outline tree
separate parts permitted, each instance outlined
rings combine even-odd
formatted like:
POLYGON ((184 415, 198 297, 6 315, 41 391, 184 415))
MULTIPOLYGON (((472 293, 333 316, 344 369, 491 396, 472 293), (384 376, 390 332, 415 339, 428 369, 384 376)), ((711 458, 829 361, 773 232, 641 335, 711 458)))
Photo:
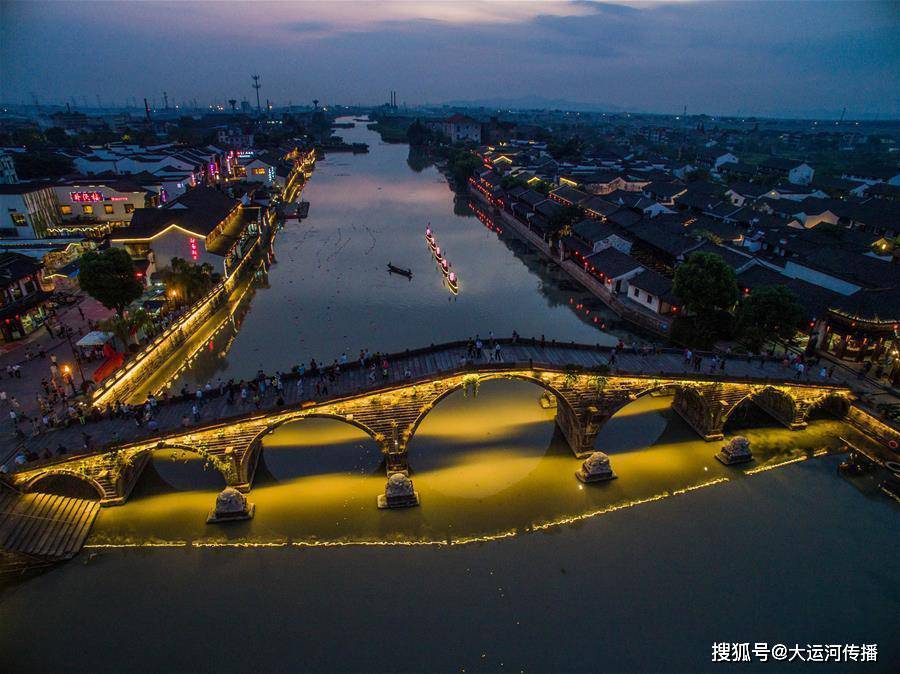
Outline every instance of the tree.
POLYGON ((737 312, 737 331, 742 342, 751 350, 758 352, 767 341, 776 340, 787 340, 793 337, 803 324, 804 312, 793 292, 783 286, 761 286, 753 290, 742 302, 737 312))
POLYGON ((180 258, 172 258, 171 267, 163 273, 163 278, 168 290, 173 291, 176 298, 180 301, 189 304, 203 296, 218 280, 218 276, 211 265, 207 263, 196 265, 190 263, 180 258))
POLYGON ((466 150, 455 150, 448 161, 448 168, 453 178, 457 189, 464 189, 469 178, 478 167, 482 166, 481 160, 474 154, 466 150))
POLYGON ((676 269, 673 292, 687 311, 695 315, 701 325, 711 325, 717 313, 730 311, 738 301, 739 291, 733 269, 727 265, 721 257, 712 253, 692 253, 683 264, 676 269))
POLYGON ((693 170, 686 173, 685 176, 688 182, 705 181, 709 179, 710 175, 709 171, 703 168, 698 168, 693 170))
POLYGON ((17 175, 22 180, 62 177, 75 171, 72 160, 53 152, 41 151, 35 152, 17 153, 13 155, 17 175))
POLYGON ((100 253, 90 251, 83 254, 80 261, 79 282, 82 290, 108 308, 113 309, 121 316, 128 304, 140 297, 143 291, 143 285, 136 279, 134 266, 131 258, 125 250, 120 248, 110 248, 100 253))
POLYGON ((417 119, 407 128, 406 132, 407 140, 411 146, 419 146, 424 145, 430 140, 432 135, 428 128, 417 119))
POLYGON ((578 206, 570 204, 556 211, 548 220, 548 224, 557 237, 568 235, 572 224, 581 217, 581 210, 578 206))

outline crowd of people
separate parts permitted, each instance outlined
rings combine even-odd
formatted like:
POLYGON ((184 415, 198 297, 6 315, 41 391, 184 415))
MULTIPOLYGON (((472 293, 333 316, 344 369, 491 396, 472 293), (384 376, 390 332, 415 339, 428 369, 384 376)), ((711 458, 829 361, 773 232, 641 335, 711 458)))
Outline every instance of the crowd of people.
MULTIPOLYGON (((203 421, 206 407, 211 400, 222 399, 239 414, 271 406, 283 406, 287 396, 294 403, 325 398, 334 393, 337 380, 341 373, 354 365, 365 377, 363 388, 390 377, 391 367, 388 355, 362 348, 353 364, 346 352, 326 366, 313 359, 308 363, 294 366, 289 373, 266 374, 260 369, 253 378, 211 381, 192 390, 186 384, 174 395, 167 389, 151 395, 141 404, 114 403, 101 408, 74 400, 75 388, 70 379, 60 374, 55 356, 51 355, 51 377, 41 380, 41 391, 36 397, 40 413, 30 416, 24 413, 18 400, 0 389, 0 406, 7 406, 17 440, 24 441, 28 436, 37 437, 51 429, 115 419, 126 420, 152 434, 160 430, 159 420, 160 406, 172 403, 190 403, 181 418, 180 427, 188 428, 203 421)), ((486 340, 477 335, 467 340, 465 354, 460 354, 459 367, 479 362, 504 362, 503 346, 490 331, 486 340)), ((725 374, 727 363, 734 358, 730 353, 704 355, 685 348, 683 355, 685 367, 700 373, 708 361, 710 374, 725 374)), ((661 347, 654 345, 625 344, 621 339, 608 351, 607 364, 614 369, 620 356, 627 353, 642 356, 658 354, 661 347)), ((38 452, 22 449, 14 458, 17 465, 65 454, 71 449, 60 443, 53 451, 48 447, 38 452)), ((792 368, 797 379, 810 376, 811 368, 819 364, 799 355, 785 354, 780 361, 784 367, 792 368)), ((769 362, 780 362, 772 351, 758 356, 746 355, 748 364, 758 357, 762 368, 769 362)), ((94 449, 91 436, 82 429, 81 451, 94 449)), ((824 380, 833 376, 833 366, 819 369, 819 377, 824 380)), ((533 343, 543 348, 548 345, 544 335, 533 343)), ((116 444, 119 435, 115 431, 111 440, 107 438, 103 444, 116 444)), ((9 377, 17 377, 15 365, 6 369, 9 377)), ((407 365, 402 374, 405 379, 412 379, 412 373, 407 365)), ((521 338, 514 330, 510 343, 517 344, 521 338)))

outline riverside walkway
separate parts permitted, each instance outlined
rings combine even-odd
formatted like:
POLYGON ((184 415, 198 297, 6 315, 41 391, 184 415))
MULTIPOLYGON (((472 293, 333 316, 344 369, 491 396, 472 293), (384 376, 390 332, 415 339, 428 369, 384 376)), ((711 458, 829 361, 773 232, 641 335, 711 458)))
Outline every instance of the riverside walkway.
POLYGON ((153 415, 158 427, 152 431, 128 417, 107 417, 46 432, 17 443, 7 438, 4 452, 10 472, 29 472, 41 466, 65 463, 80 455, 99 455, 112 449, 137 446, 177 437, 179 446, 200 444, 200 437, 215 431, 222 441, 203 441, 210 452, 241 445, 244 440, 231 437, 239 427, 252 427, 253 443, 261 429, 295 415, 338 417, 363 428, 379 441, 385 454, 404 447, 425 409, 433 405, 439 395, 423 393, 429 385, 462 387, 467 376, 508 377, 533 380, 561 400, 570 419, 560 426, 571 429, 570 443, 577 455, 583 453, 602 422, 624 404, 652 388, 693 389, 676 408, 706 440, 721 437, 721 428, 733 408, 750 395, 781 389, 770 401, 756 401, 789 427, 802 427, 812 401, 840 388, 842 397, 849 393, 839 382, 811 375, 798 379, 793 368, 757 358, 725 357, 724 369, 707 356, 698 372, 678 350, 615 350, 610 348, 517 338, 496 340, 501 346, 499 359, 492 358, 487 343, 483 354, 470 358, 466 342, 455 342, 387 355, 388 373, 383 377, 378 363, 378 375, 372 382, 369 369, 356 362, 346 363, 332 379, 319 373, 282 373, 284 388, 281 396, 268 384, 258 403, 235 394, 233 402, 217 389, 205 392, 200 406, 195 393, 159 402, 153 415), (353 411, 351 403, 400 389, 410 391, 407 411, 373 405, 353 411), (53 455, 61 445, 67 453, 47 460, 30 461, 20 466, 8 460, 11 455, 28 449, 39 454, 48 449, 53 455), (396 428, 400 417, 400 432, 408 435, 390 444, 391 427, 396 428), (588 379, 613 381, 601 397, 599 384, 587 384, 588 379), (327 383, 327 393, 315 397, 316 381, 327 383), (199 420, 192 413, 195 405, 199 406, 199 420))

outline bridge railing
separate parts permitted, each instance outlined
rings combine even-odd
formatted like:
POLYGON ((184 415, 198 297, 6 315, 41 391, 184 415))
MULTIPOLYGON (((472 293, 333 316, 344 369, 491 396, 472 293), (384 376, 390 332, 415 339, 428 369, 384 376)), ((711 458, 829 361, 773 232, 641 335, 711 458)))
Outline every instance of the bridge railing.
POLYGON ((192 326, 203 321, 225 301, 236 286, 246 269, 245 263, 255 258, 261 242, 257 239, 256 243, 251 247, 236 268, 189 308, 186 312, 105 380, 93 393, 92 404, 96 406, 113 403, 132 392, 137 383, 129 385, 129 381, 137 379, 140 372, 156 365, 161 358, 166 358, 187 339, 192 326))
MULTIPOLYGON (((154 441, 163 441, 194 432, 207 432, 237 424, 267 418, 275 412, 280 413, 328 404, 337 404, 363 396, 389 392, 441 378, 470 373, 511 371, 527 369, 537 372, 600 374, 618 377, 645 379, 671 378, 685 381, 767 385, 789 385, 793 387, 850 391, 846 386, 833 383, 807 382, 775 377, 743 377, 725 374, 693 372, 665 372, 630 371, 619 368, 613 370, 603 365, 588 367, 550 360, 536 360, 532 359, 480 362, 468 360, 448 368, 438 369, 418 377, 405 378, 401 372, 387 381, 379 381, 370 386, 362 385, 351 391, 318 400, 306 400, 280 406, 275 406, 276 396, 272 395, 272 403, 261 409, 229 415, 207 424, 147 432, 142 426, 128 442, 108 443, 91 451, 30 463, 21 470, 67 462, 76 457, 80 458, 105 453, 113 449, 128 449, 154 441)), ((508 337, 493 340, 505 346, 527 345, 545 349, 559 349, 611 353, 613 347, 519 337, 516 341, 508 337)), ((403 360, 448 351, 461 352, 469 344, 465 339, 438 345, 432 345, 385 355, 389 362, 402 364, 403 360)), ((162 406, 192 404, 196 399, 192 394, 174 396, 158 403, 162 406)), ((317 373, 293 371, 282 374, 284 382, 294 382, 299 378, 314 379, 324 371, 320 369, 317 373)), ((357 360, 341 366, 342 372, 357 372, 364 368, 357 360)), ((215 399, 224 395, 218 388, 204 394, 204 399, 215 399)), ((682 353, 681 349, 661 348, 653 352, 670 355, 682 353)), ((734 355, 731 360, 747 360, 734 355)))

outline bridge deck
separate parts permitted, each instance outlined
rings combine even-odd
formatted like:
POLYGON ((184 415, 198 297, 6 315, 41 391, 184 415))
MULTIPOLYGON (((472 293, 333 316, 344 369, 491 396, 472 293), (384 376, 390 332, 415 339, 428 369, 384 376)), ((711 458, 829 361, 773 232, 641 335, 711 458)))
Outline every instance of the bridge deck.
MULTIPOLYGON (((457 342, 389 356, 389 374, 384 379, 379 372, 374 384, 367 380, 367 372, 354 361, 344 366, 334 381, 327 381, 328 393, 315 398, 315 383, 318 378, 308 373, 303 378, 302 390, 298 384, 299 377, 288 374, 283 377, 285 385, 283 397, 286 407, 312 401, 321 402, 385 388, 389 386, 427 381, 439 375, 465 366, 466 344, 457 342)), ((706 358, 701 372, 695 373, 679 351, 670 349, 655 353, 618 352, 611 372, 617 375, 658 375, 678 377, 699 377, 705 380, 722 378, 729 381, 750 379, 837 386, 844 382, 809 375, 800 381, 794 380, 794 370, 775 362, 761 363, 759 358, 727 358, 725 370, 710 371, 711 359, 706 358)), ((88 433, 92 450, 150 437, 146 427, 137 427, 134 419, 106 418, 101 421, 52 430, 26 440, 17 447, 9 438, 4 444, 6 448, 2 455, 8 457, 20 447, 40 452, 44 447, 54 452, 61 443, 72 454, 82 453, 83 433, 88 433)), ((541 343, 522 339, 515 343, 503 338, 501 356, 503 362, 562 368, 573 366, 591 368, 609 365, 610 349, 584 345, 541 343)), ((256 411, 252 398, 242 403, 238 395, 234 404, 228 405, 227 396, 205 397, 201 409, 201 420, 194 424, 191 413, 196 398, 174 399, 159 405, 155 416, 160 434, 186 429, 181 422, 186 416, 191 420, 191 427, 204 426, 256 411)), ((270 385, 260 401, 260 411, 276 409, 277 395, 270 385)), ((489 362, 486 352, 485 357, 476 359, 474 364, 483 365, 489 362)), ((26 468, 40 464, 31 463, 26 468)))

